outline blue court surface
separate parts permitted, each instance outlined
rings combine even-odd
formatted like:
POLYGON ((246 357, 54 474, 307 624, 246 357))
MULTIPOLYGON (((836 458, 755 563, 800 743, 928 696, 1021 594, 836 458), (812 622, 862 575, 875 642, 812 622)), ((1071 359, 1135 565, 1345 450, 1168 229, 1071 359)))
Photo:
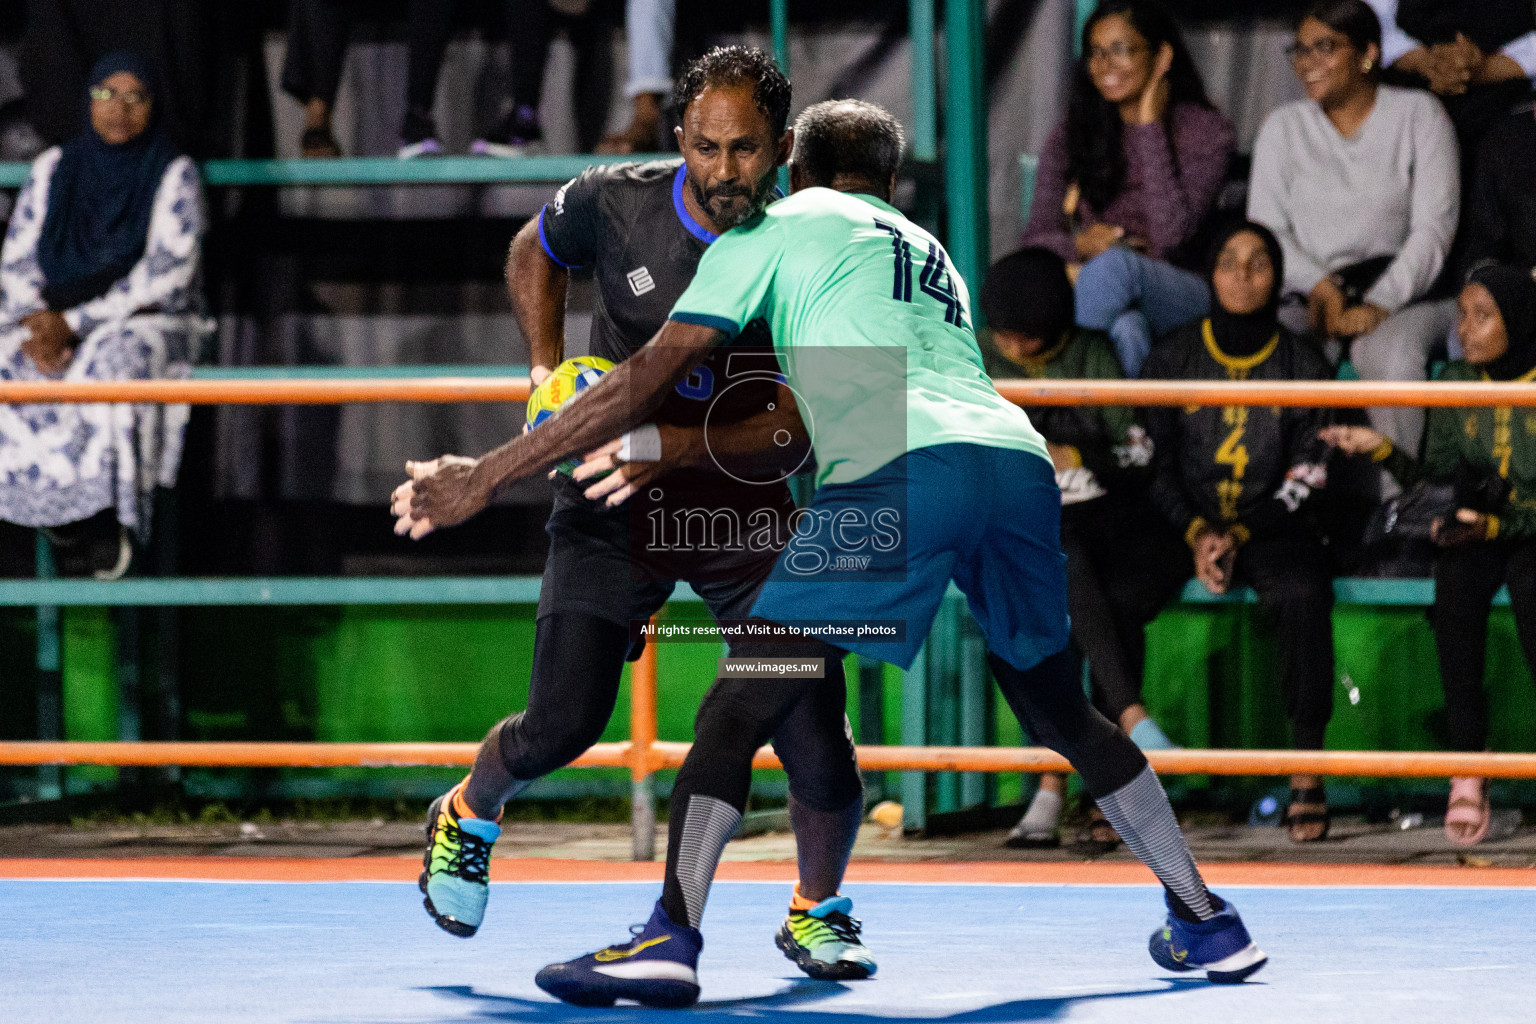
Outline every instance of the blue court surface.
POLYGON ((1159 918, 1159 890, 1147 886, 856 884, 847 888, 881 966, 876 979, 853 983, 818 983, 802 977, 771 943, 788 894, 784 884, 717 883, 706 920, 701 1005, 690 1011, 579 1009, 551 1001, 531 981, 539 966, 627 939, 627 924, 645 919, 659 888, 653 883, 496 884, 485 928, 472 940, 457 939, 432 926, 410 884, 0 880, 0 1020, 12 1024, 99 1022, 142 1024, 275 1021, 309 1024, 515 1021, 569 1023, 756 1018, 764 1024, 868 1024, 887 1019, 957 1024, 1023 1021, 1242 1022, 1531 1022, 1536 1018, 1536 890, 1451 888, 1227 888, 1272 962, 1248 984, 1225 988, 1158 970, 1145 953, 1145 938, 1159 918))

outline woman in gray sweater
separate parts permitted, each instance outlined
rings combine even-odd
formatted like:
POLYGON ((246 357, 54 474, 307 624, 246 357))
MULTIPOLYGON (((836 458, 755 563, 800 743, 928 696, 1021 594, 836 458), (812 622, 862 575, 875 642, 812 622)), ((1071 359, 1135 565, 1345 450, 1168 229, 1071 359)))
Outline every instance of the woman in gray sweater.
MULTIPOLYGON (((1444 341, 1456 321, 1454 300, 1425 300, 1445 264, 1457 226, 1460 190, 1457 145, 1451 122, 1430 94, 1380 85, 1381 25, 1365 0, 1317 0, 1302 19, 1292 50, 1294 67, 1309 97, 1280 107, 1267 118, 1255 145, 1248 217, 1275 232, 1285 253, 1285 292, 1299 299, 1285 311, 1294 330, 1350 343, 1350 357, 1363 379, 1424 380, 1431 349, 1444 341)), ((1425 422, 1422 409, 1370 409, 1372 425, 1405 450, 1417 451, 1425 422)))

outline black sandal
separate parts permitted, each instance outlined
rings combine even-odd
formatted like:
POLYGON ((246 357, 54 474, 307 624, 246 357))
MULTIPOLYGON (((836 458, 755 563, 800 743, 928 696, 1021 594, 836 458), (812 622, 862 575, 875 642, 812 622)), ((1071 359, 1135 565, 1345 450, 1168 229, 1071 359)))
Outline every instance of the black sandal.
POLYGON ((311 127, 304 130, 300 142, 301 155, 308 158, 336 158, 342 156, 341 149, 329 127, 311 127))
POLYGON ((1331 813, 1328 809, 1324 786, 1315 786, 1302 789, 1294 788, 1290 790, 1289 803, 1282 824, 1286 826, 1292 842, 1298 844, 1323 841, 1327 838, 1331 825, 1331 813), (1296 826, 1316 825, 1322 824, 1322 830, 1316 837, 1300 838, 1295 833, 1296 826), (1290 809, 1298 805, 1320 805, 1324 807, 1323 812, 1309 811, 1295 812, 1290 809))
POLYGON ((1073 846, 1077 852, 1089 855, 1103 855, 1113 851, 1121 845, 1122 840, 1095 802, 1090 807, 1087 829, 1073 846))

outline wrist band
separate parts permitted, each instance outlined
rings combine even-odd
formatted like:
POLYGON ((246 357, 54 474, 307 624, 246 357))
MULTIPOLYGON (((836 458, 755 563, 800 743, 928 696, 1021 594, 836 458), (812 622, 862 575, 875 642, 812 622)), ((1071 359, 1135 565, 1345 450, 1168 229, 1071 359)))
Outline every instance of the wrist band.
POLYGON ((658 462, 662 456, 662 446, 658 427, 654 424, 645 424, 623 435, 618 455, 619 460, 625 462, 658 462))

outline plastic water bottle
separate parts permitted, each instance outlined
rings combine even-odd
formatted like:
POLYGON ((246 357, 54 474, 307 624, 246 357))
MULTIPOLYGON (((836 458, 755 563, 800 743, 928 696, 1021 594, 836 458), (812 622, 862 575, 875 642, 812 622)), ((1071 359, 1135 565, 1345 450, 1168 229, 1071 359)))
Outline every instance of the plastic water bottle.
POLYGON ((1280 802, 1274 794, 1265 794, 1252 805, 1249 818, 1249 825, 1255 827, 1276 827, 1280 825, 1283 816, 1283 812, 1280 802))

